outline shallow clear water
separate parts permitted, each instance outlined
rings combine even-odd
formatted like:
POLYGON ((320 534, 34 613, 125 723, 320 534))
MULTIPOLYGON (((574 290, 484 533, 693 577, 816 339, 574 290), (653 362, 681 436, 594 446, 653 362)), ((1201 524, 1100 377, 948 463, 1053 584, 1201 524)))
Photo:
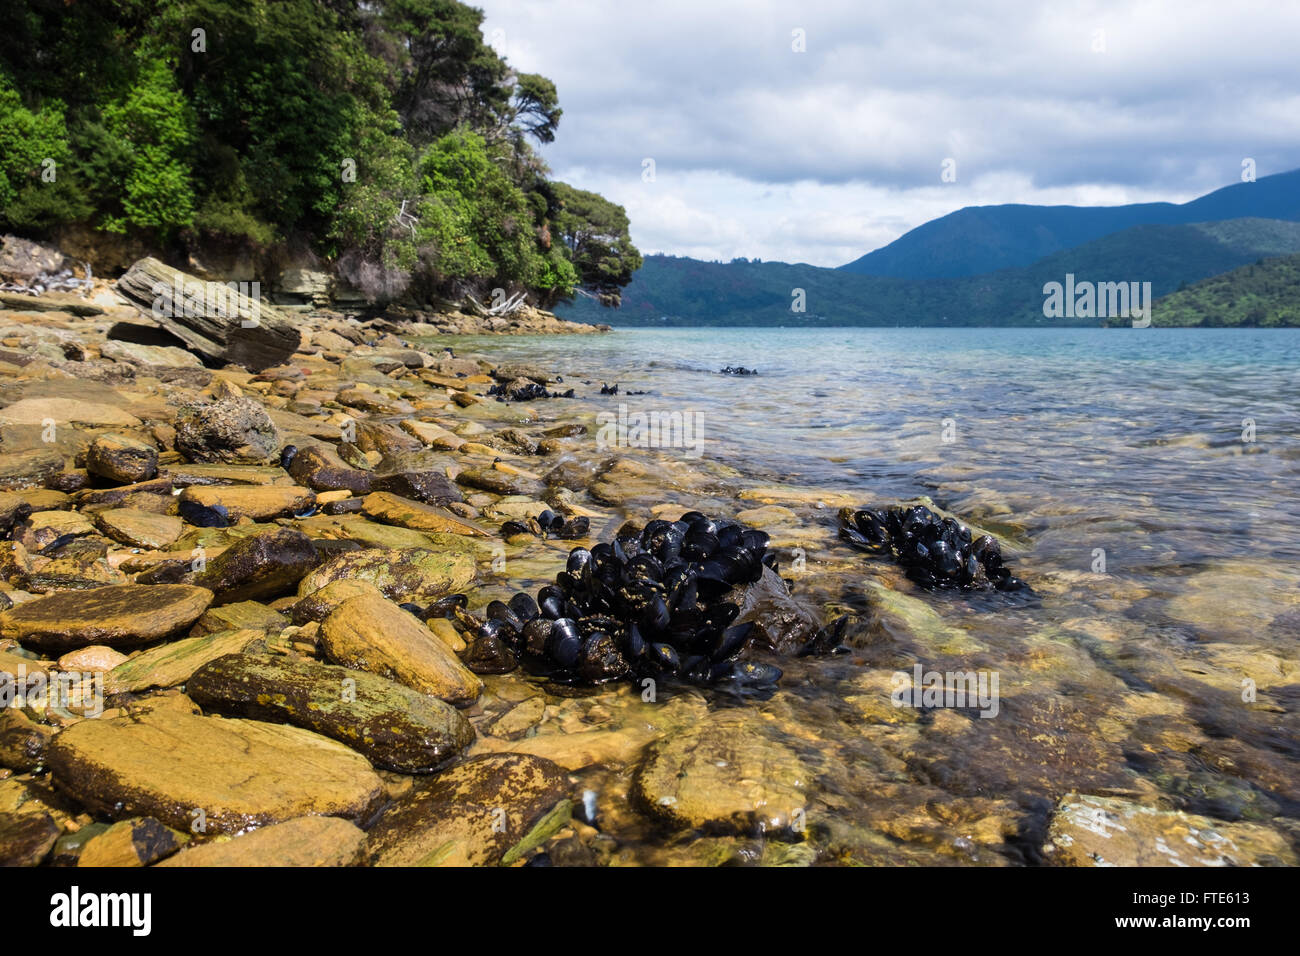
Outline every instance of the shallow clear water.
MULTIPOLYGON (((785 565, 805 540, 810 574, 792 575, 797 592, 827 608, 861 611, 869 624, 850 658, 786 660, 782 694, 765 710, 787 742, 820 768, 814 804, 833 834, 906 828, 898 819, 919 801, 974 799, 1008 802, 1018 808, 1017 833, 995 853, 1012 862, 1035 862, 1047 805, 1069 790, 1130 795, 1145 802, 1234 820, 1300 816, 1300 372, 1300 330, 1131 330, 705 329, 540 338, 486 337, 456 340, 456 350, 563 371, 567 381, 609 382, 647 395, 588 396, 576 402, 585 409, 701 413, 706 456, 736 468, 750 485, 791 485, 847 494, 864 506, 923 494, 964 519, 1007 536, 1012 567, 1039 595, 1028 605, 920 592, 888 568, 850 552, 834 539, 834 509, 801 509, 788 523, 769 528, 785 565), (1000 673, 1003 708, 997 720, 899 722, 878 707, 885 675, 918 664, 941 669, 979 667, 1000 673), (869 581, 881 581, 912 603, 895 614, 869 581), (758 368, 756 377, 717 374, 725 364, 758 368), (937 614, 933 621, 902 623, 919 611, 937 614)), ((964 860, 956 831, 914 839, 964 860)), ((741 510, 751 503, 715 498, 708 506, 741 510)))

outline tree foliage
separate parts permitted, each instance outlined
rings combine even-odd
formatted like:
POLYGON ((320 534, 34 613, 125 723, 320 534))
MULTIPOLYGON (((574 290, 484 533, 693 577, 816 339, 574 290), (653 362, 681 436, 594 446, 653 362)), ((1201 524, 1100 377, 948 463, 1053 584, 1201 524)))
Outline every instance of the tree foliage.
POLYGON ((260 245, 304 241, 381 299, 412 289, 438 294, 527 289, 544 306, 573 295, 581 285, 612 302, 638 261, 622 210, 597 196, 553 183, 531 145, 554 141, 562 113, 554 84, 542 75, 517 73, 483 40, 481 12, 454 0, 119 0, 113 3, 16 0, 0 40, 0 226, 38 232, 76 221, 107 230, 139 234, 165 246, 191 247, 215 237, 260 245), (52 161, 58 177, 41 177, 52 161))

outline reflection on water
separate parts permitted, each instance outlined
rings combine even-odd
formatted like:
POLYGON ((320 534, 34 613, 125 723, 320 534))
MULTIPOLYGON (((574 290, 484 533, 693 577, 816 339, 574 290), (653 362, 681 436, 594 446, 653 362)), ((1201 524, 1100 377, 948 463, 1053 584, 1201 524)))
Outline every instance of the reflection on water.
MULTIPOLYGON (((648 395, 581 398, 592 407, 702 412, 706 457, 737 468, 749 486, 794 485, 847 493, 861 505, 928 494, 936 504, 1007 539, 1009 564, 1039 595, 1030 603, 919 592, 889 566, 849 551, 834 539, 834 509, 795 505, 766 525, 787 562, 797 546, 807 557, 807 572, 789 574, 797 593, 826 607, 859 612, 853 655, 784 661, 783 692, 760 706, 769 727, 812 771, 809 819, 818 819, 821 860, 842 852, 859 861, 1036 862, 1050 805, 1068 790, 1119 796, 1232 821, 1300 817, 1300 542, 1300 330, 799 330, 621 331, 607 336, 460 339, 457 349, 564 371, 567 381, 610 382, 648 395), (1000 676, 1001 709, 994 720, 945 709, 890 708, 889 677, 919 663, 936 670, 993 670, 1000 676), (756 378, 717 375, 725 364, 758 368, 756 378)), ((717 498, 707 504, 721 513, 755 506, 717 498)))

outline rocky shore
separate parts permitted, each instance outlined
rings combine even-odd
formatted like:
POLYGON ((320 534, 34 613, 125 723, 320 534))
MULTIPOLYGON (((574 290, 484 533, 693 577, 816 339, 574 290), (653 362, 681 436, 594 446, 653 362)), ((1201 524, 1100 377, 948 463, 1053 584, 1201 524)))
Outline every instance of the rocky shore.
MULTIPOLYGON (((1020 652, 1005 660, 937 611, 900 567, 864 559, 839 539, 836 512, 866 504, 847 494, 753 483, 719 462, 597 442, 602 383, 571 380, 561 370, 503 366, 440 347, 438 336, 461 333, 582 331, 541 312, 501 319, 458 314, 368 319, 312 309, 288 314, 298 341, 283 361, 254 369, 181 346, 111 283, 87 293, 0 298, 0 656, 8 699, 0 710, 0 864, 56 866, 930 864, 1296 864, 1296 783, 1288 764, 1247 743, 1232 748, 1203 734, 1185 685, 1164 696, 1131 689, 1104 665, 1048 633, 1027 635, 1020 652), (587 552, 698 510, 758 530, 779 566, 748 568, 725 625, 745 626, 743 653, 715 647, 716 656, 784 673, 776 691, 752 699, 707 680, 566 682, 527 666, 527 633, 507 635, 499 605, 555 582, 576 548, 587 552), (994 663, 1002 675, 1005 720, 984 721, 970 710, 896 707, 891 676, 917 662, 963 669, 994 663), (1252 805, 1216 820, 1178 806, 1125 756, 1139 749, 1247 768, 1214 784, 1252 805), (1062 680, 1099 685, 1122 697, 1124 712, 1058 694, 1062 680)), ((969 530, 1012 558, 1024 549, 1023 529, 993 521, 969 530)), ((1070 587, 1015 566, 1044 600, 1070 587)))

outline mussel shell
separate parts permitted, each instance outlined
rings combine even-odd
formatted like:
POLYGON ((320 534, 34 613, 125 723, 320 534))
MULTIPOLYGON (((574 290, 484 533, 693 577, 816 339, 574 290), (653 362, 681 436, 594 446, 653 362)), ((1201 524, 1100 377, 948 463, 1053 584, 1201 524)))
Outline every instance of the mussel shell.
POLYGON ((566 669, 571 669, 576 665, 583 646, 583 641, 576 622, 569 618, 561 618, 553 621, 550 633, 546 639, 545 653, 553 662, 566 669))
POLYGON ((526 592, 518 592, 510 599, 508 606, 515 616, 523 625, 539 616, 540 610, 536 601, 526 592))

